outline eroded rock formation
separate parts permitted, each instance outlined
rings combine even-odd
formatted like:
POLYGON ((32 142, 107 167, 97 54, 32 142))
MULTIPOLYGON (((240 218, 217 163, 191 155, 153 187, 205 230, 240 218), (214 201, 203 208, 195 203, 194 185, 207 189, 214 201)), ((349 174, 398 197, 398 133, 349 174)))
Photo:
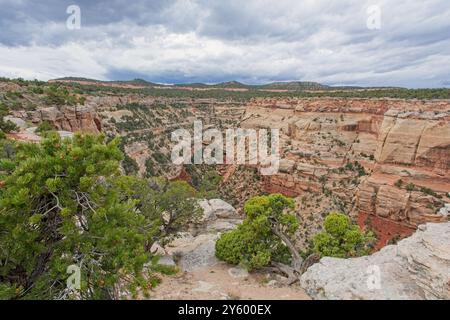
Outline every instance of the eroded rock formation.
POLYGON ((239 224, 242 222, 236 211, 231 205, 220 199, 214 199, 210 200, 203 200, 198 203, 202 209, 201 221, 192 228, 190 232, 184 232, 164 249, 165 257, 174 260, 183 271, 192 271, 199 268, 207 266, 213 266, 219 262, 215 255, 215 243, 221 233, 234 229, 239 224))
POLYGON ((322 258, 320 262, 310 267, 301 277, 301 285, 312 298, 319 299, 450 299, 450 222, 445 223, 429 223, 419 226, 418 231, 410 237, 403 240, 396 245, 387 246, 380 251, 370 256, 348 259, 322 258))
MULTIPOLYGON (((120 135, 123 140, 125 153, 136 162, 139 175, 144 176, 151 170, 150 175, 163 175, 190 180, 184 169, 170 164, 170 131, 179 128, 192 129, 193 120, 202 120, 204 128, 213 127, 222 129, 239 127, 256 128, 281 128, 281 160, 279 174, 257 178, 251 171, 234 166, 218 166, 218 171, 224 175, 220 196, 232 202, 239 210, 246 199, 262 192, 279 192, 297 198, 298 209, 303 225, 299 240, 303 247, 321 226, 325 215, 332 210, 344 211, 352 215, 361 225, 375 230, 379 237, 379 248, 396 239, 410 235, 420 223, 445 221, 449 218, 441 210, 450 199, 447 194, 450 190, 450 102, 446 100, 355 99, 349 98, 256 98, 244 102, 231 99, 179 97, 155 97, 141 94, 99 93, 94 95, 86 94, 85 107, 39 107, 36 112, 14 111, 13 116, 37 124, 47 120, 58 130, 96 133, 100 130, 109 136, 120 135)), ((15 136, 33 141, 36 137, 25 131, 15 136)))
POLYGON ((73 106, 75 107, 65 106, 60 108, 52 107, 43 108, 35 111, 31 118, 34 123, 40 123, 46 121, 53 125, 57 130, 74 132, 97 133, 101 132, 102 128, 101 121, 94 108, 87 106, 73 106))
MULTIPOLYGON (((410 235, 419 224, 430 221, 447 221, 446 217, 438 213, 450 188, 450 101, 430 101, 383 99, 354 99, 312 98, 308 99, 254 99, 248 104, 243 123, 244 127, 279 128, 282 134, 282 159, 279 174, 264 178, 265 189, 269 192, 281 192, 287 195, 302 197, 309 193, 326 194, 332 203, 328 208, 344 209, 356 216, 363 227, 366 223, 378 233, 381 247, 394 238, 410 235)), ((319 206, 313 206, 313 210, 318 210, 319 206)), ((322 198, 320 202, 329 201, 322 198)))

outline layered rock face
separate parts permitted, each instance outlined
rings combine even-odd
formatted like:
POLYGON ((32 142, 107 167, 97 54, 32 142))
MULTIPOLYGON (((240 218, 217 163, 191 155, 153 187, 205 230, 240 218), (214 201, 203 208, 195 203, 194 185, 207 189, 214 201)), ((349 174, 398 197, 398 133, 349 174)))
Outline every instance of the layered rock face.
POLYGON ((319 299, 450 299, 450 223, 429 223, 419 226, 418 231, 408 238, 401 241, 396 245, 387 246, 380 251, 370 256, 350 259, 322 258, 320 262, 310 267, 301 277, 301 285, 313 299, 319 299))
MULTIPOLYGON (((189 179, 184 170, 170 165, 170 132, 177 128, 192 129, 193 120, 201 120, 205 128, 214 127, 222 130, 236 127, 281 129, 281 161, 279 174, 259 178, 231 165, 223 170, 222 196, 238 208, 251 196, 263 192, 280 192, 297 198, 298 211, 302 216, 304 234, 298 236, 305 244, 321 226, 325 215, 332 210, 344 211, 352 215, 363 226, 375 230, 379 237, 378 249, 394 239, 410 235, 420 223, 432 221, 444 221, 449 218, 439 210, 450 202, 446 192, 450 192, 450 101, 432 101, 381 99, 320 98, 256 98, 244 103, 230 99, 175 98, 155 97, 137 94, 101 94, 86 96, 85 107, 40 108, 34 112, 15 112, 14 117, 37 123, 48 121, 58 130, 74 132, 79 131, 94 133, 101 131, 111 136, 120 135, 125 143, 125 152, 137 163, 139 175, 145 176, 150 168, 147 163, 154 164, 152 174, 189 179)), ((27 136, 28 141, 39 138, 27 136)), ((22 135, 31 135, 24 131, 22 135)))
POLYGON ((49 122, 52 125, 58 130, 64 131, 92 133, 94 134, 98 133, 102 130, 101 121, 94 108, 89 106, 80 106, 72 107, 67 106, 59 108, 53 107, 43 108, 36 111, 32 116, 32 121, 35 123, 39 123, 45 121, 49 122))
MULTIPOLYGON (((380 99, 354 99, 313 98, 280 100, 272 99, 254 99, 248 104, 243 123, 244 127, 277 128, 281 129, 282 159, 279 174, 265 178, 264 183, 267 192, 281 192, 287 195, 303 197, 308 194, 328 194, 328 199, 320 199, 320 203, 330 202, 326 209, 341 209, 353 214, 363 226, 369 224, 379 235, 379 247, 385 245, 390 239, 411 234, 419 224, 430 221, 447 221, 446 217, 439 214, 439 210, 446 202, 450 202, 446 195, 450 188, 450 101, 431 101, 380 99)), ((318 206, 311 208, 317 211, 318 206)))

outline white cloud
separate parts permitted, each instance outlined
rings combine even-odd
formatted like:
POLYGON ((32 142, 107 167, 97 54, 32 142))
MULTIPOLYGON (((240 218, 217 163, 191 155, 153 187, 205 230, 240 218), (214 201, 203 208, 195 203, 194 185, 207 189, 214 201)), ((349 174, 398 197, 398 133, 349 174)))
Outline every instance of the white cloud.
POLYGON ((80 76, 101 79, 112 79, 122 75, 143 77, 155 81, 222 81, 234 79, 251 82, 261 82, 277 80, 311 80, 330 84, 391 85, 420 87, 439 86, 450 80, 450 70, 446 66, 450 60, 450 9, 446 0, 400 0, 395 2, 384 0, 350 0, 333 2, 322 0, 279 0, 275 2, 267 0, 229 1, 180 0, 167 2, 152 2, 152 10, 146 10, 147 2, 138 1, 131 8, 112 7, 105 11, 109 3, 92 7, 81 6, 83 21, 82 30, 72 31, 65 29, 65 22, 53 17, 47 21, 30 17, 14 24, 14 40, 6 33, 0 37, 0 76, 47 79, 64 76, 80 76), (367 30, 366 25, 366 8, 374 3, 382 8, 382 30, 367 30))
POLYGON ((54 48, 33 45, 33 46, 10 47, 0 46, 0 55, 2 58, 0 61, 0 69, 2 76, 11 77, 22 77, 28 79, 39 79, 46 80, 59 77, 65 74, 75 75, 79 74, 86 77, 104 79, 108 70, 102 66, 85 47, 74 43, 68 43, 64 45, 54 48))

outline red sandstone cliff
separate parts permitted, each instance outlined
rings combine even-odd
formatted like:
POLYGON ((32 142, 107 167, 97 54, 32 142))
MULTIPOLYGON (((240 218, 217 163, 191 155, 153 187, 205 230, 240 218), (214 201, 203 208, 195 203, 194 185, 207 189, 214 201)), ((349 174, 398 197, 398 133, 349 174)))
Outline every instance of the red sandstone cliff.
POLYGON ((101 121, 94 108, 87 106, 65 106, 60 108, 52 107, 43 108, 36 111, 33 115, 32 121, 36 123, 46 121, 53 125, 58 130, 74 132, 97 133, 101 132, 102 128, 101 121))
POLYGON ((282 132, 282 160, 279 174, 265 178, 264 183, 266 191, 302 197, 309 193, 326 193, 334 200, 352 204, 351 212, 362 225, 367 224, 378 233, 381 246, 391 239, 408 235, 414 231, 417 225, 426 222, 444 221, 448 219, 437 212, 445 201, 450 202, 445 196, 450 190, 450 101, 430 101, 383 99, 349 99, 315 98, 310 99, 255 99, 248 105, 243 125, 247 127, 257 127, 280 128, 282 132), (356 162, 364 168, 365 174, 361 174, 357 166, 345 165, 356 162))

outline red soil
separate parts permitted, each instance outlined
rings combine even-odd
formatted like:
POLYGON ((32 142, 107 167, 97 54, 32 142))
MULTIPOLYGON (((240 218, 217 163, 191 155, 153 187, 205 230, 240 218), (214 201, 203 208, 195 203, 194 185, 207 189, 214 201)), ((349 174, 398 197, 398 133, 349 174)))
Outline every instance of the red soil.
POLYGON ((391 240, 398 239, 396 240, 402 239, 411 235, 415 232, 416 228, 408 225, 377 216, 368 214, 366 213, 360 212, 358 218, 358 225, 363 229, 369 229, 375 232, 377 236, 377 242, 375 246, 374 251, 378 250, 389 244, 391 240))

